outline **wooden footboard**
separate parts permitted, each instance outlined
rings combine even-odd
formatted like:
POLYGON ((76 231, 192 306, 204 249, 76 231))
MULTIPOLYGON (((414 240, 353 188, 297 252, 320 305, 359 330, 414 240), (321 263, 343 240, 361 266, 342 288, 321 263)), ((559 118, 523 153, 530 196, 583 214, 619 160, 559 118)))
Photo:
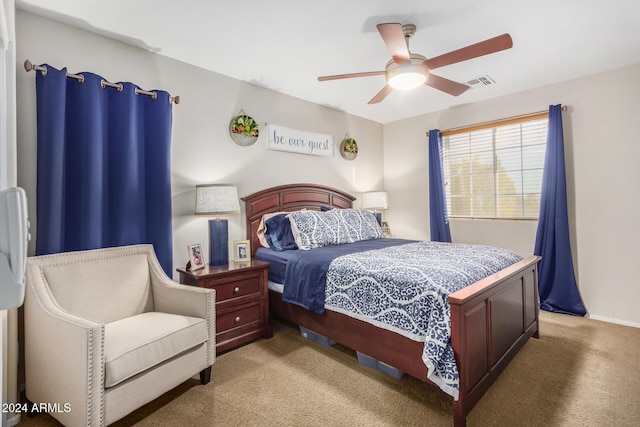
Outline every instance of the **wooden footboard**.
POLYGON ((451 340, 459 373, 460 397, 454 404, 454 425, 464 426, 466 416, 519 350, 530 337, 539 337, 539 318, 537 284, 537 267, 540 257, 532 256, 447 297, 451 308, 451 340))
MULTIPOLYGON (((539 336, 537 280, 537 267, 540 257, 531 256, 449 296, 451 311, 451 340, 459 372, 460 395, 458 400, 453 401, 454 426, 465 426, 466 416, 528 339, 539 336)), ((269 291, 269 306, 271 314, 294 323, 396 368, 425 382, 430 382, 427 378, 427 369, 422 360, 423 344, 342 314, 327 310, 322 316, 295 305, 283 302, 280 293, 269 291)), ((247 238, 251 240, 253 253, 259 245, 256 233, 262 215, 266 213, 302 209, 319 209, 324 206, 343 208, 351 207, 354 198, 350 195, 335 189, 311 184, 295 184, 267 189, 243 198, 246 203, 247 238)))

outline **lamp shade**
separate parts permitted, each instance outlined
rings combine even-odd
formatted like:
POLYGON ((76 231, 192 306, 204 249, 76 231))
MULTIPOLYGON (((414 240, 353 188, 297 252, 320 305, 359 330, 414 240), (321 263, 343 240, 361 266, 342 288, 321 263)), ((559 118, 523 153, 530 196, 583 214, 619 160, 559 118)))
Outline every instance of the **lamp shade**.
POLYGON ((388 200, 386 192, 367 192, 363 193, 362 204, 363 209, 388 209, 388 200))
POLYGON ((240 211, 239 200, 236 186, 227 185, 209 184, 196 185, 196 192, 195 215, 215 215, 237 213, 240 211))

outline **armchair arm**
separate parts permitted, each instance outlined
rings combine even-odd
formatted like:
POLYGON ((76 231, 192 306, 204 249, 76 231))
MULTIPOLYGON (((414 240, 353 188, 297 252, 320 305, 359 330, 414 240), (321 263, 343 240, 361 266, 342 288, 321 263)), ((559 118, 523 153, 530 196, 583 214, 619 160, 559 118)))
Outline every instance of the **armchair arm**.
POLYGON ((39 404, 43 403, 58 404, 61 409, 58 420, 66 425, 102 425, 104 421, 103 407, 104 389, 104 325, 68 312, 59 307, 48 287, 43 273, 39 266, 33 263, 28 263, 26 281, 26 291, 24 308, 25 338, 26 394, 30 401, 39 404), (45 352, 37 349, 50 349, 45 352))
POLYGON ((170 279, 161 269, 157 260, 154 262, 150 259, 151 288, 154 301, 154 310, 162 312, 202 318, 206 320, 209 339, 207 345, 207 356, 208 366, 210 366, 215 362, 216 346, 216 331, 215 290, 202 288, 179 284, 170 279))

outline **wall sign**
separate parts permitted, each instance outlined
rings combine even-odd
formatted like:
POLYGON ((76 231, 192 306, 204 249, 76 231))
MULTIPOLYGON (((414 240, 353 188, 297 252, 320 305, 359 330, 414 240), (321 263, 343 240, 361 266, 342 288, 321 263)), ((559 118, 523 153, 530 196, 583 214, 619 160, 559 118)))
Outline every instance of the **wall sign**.
POLYGON ((283 151, 317 156, 332 157, 334 154, 334 140, 332 135, 327 135, 301 130, 293 129, 277 125, 267 124, 267 148, 271 150, 283 151))

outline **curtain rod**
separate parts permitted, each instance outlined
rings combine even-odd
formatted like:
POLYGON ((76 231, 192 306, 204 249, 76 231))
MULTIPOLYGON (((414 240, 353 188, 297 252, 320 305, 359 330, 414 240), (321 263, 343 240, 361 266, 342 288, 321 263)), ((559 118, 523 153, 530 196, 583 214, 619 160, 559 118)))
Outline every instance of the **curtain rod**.
MULTIPOLYGON (((31 61, 27 59, 24 63, 24 67, 27 72, 34 70, 41 72, 43 76, 47 74, 47 68, 43 66, 34 65, 31 61)), ((107 81, 103 79, 101 82, 101 88, 110 87, 116 88, 118 92, 123 91, 123 85, 119 83, 112 83, 107 81)), ((136 95, 141 94, 151 96, 154 101, 157 97, 157 93, 151 91, 147 91, 140 89, 136 88, 135 91, 136 95)), ((67 73, 67 78, 73 78, 79 81, 79 83, 84 83, 84 76, 81 74, 77 74, 67 73)), ((179 104, 180 100, 180 96, 171 96, 169 101, 175 104, 179 104)))
MULTIPOLYGON (((490 121, 475 124, 448 129, 441 131, 441 134, 450 133, 455 133, 459 130, 464 130, 489 127, 489 125, 502 123, 506 122, 515 121, 529 117, 540 116, 538 115, 548 114, 549 110, 544 110, 521 115, 490 121)), ((567 105, 562 105, 561 110, 566 113, 568 109, 567 105)), ((427 134, 428 137, 428 131, 427 134)))

